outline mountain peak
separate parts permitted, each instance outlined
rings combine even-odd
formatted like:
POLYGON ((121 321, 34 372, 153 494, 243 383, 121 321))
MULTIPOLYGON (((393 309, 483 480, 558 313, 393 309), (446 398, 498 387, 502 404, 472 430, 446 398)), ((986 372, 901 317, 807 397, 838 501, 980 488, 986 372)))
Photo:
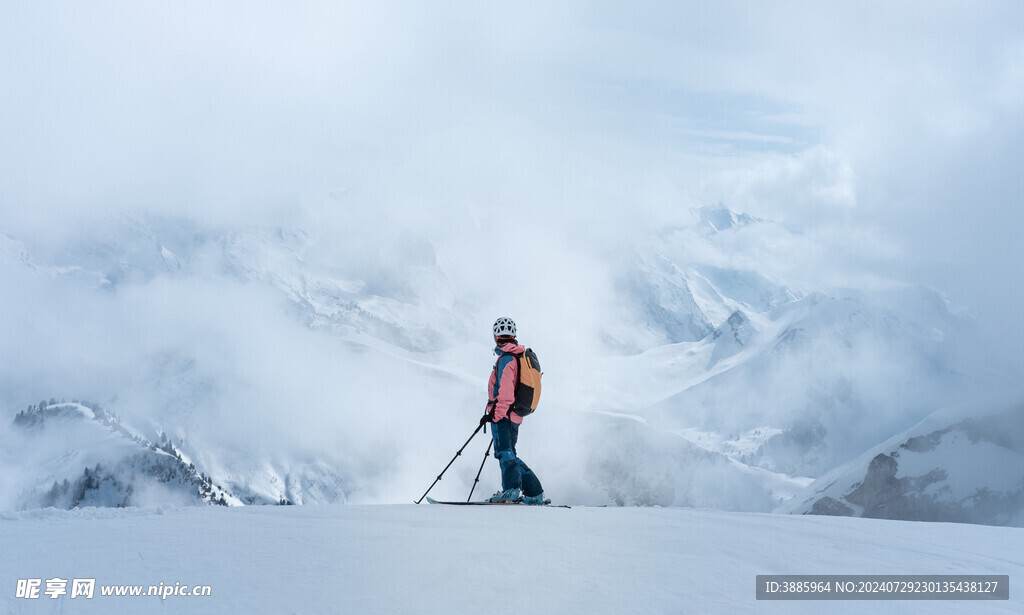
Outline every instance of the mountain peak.
POLYGON ((751 340, 755 332, 749 318, 741 310, 735 310, 723 325, 714 331, 715 348, 711 360, 711 366, 727 357, 735 354, 744 348, 751 340))
POLYGON ((691 211, 697 219, 697 227, 709 234, 721 232, 731 228, 737 228, 762 221, 745 213, 737 213, 726 207, 723 203, 719 203, 691 209, 691 211))

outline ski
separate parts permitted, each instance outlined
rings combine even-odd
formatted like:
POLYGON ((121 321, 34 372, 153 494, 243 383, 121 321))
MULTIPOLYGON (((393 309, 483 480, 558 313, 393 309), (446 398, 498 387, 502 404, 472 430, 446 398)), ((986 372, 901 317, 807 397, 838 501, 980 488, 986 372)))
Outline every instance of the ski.
MULTIPOLYGON (((430 504, 455 505, 521 505, 526 506, 521 500, 511 501, 492 502, 487 500, 483 501, 438 501, 428 496, 426 499, 430 504)), ((572 508, 567 505, 557 505, 551 504, 551 500, 545 500, 543 506, 561 508, 572 508)))

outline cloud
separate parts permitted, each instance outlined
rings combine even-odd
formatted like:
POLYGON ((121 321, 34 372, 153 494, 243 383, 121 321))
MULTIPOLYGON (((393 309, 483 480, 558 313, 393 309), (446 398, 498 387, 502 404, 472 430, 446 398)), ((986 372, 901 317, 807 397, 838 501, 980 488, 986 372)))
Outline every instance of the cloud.
MULTIPOLYGON (((1020 227, 1021 77, 1024 62, 1021 9, 1015 2, 991 2, 983 8, 943 2, 924 10, 903 6, 651 2, 642 10, 613 3, 409 6, 386 2, 365 6, 310 2, 257 7, 242 3, 181 2, 152 8, 104 1, 86 7, 41 1, 8 7, 0 24, 0 142, 0 225, 22 237, 64 238, 111 210, 192 219, 199 229, 257 223, 315 229, 318 249, 363 272, 396 266, 386 257, 408 237, 419 237, 449 269, 463 300, 504 313, 492 261, 548 271, 547 276, 507 278, 527 290, 515 309, 527 310, 547 296, 604 298, 610 291, 604 267, 657 227, 687 221, 690 207, 716 202, 799 227, 817 243, 775 245, 771 259, 818 263, 835 278, 897 277, 936 285, 962 305, 1019 305, 1013 267, 1021 255, 1012 229, 1020 227)), ((563 300, 557 321, 597 322, 606 317, 595 300, 577 307, 563 300)))

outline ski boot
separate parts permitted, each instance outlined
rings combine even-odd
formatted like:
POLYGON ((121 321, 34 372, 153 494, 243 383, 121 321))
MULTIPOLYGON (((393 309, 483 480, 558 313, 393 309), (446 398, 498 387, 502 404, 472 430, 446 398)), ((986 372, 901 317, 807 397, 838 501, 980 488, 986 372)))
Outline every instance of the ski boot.
POLYGON ((521 498, 521 494, 519 489, 514 488, 501 491, 499 491, 489 498, 489 502, 500 503, 513 503, 518 502, 521 498))
POLYGON ((544 505, 545 501, 543 492, 535 496, 524 496, 521 504, 530 505, 544 505))

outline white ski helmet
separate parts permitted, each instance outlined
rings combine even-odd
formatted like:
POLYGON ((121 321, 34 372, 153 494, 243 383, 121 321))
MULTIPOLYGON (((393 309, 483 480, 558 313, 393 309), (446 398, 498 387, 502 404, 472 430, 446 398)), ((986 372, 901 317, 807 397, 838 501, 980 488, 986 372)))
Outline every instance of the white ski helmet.
POLYGON ((501 317, 496 320, 493 326, 494 338, 507 336, 516 337, 516 326, 513 320, 507 317, 501 317))

